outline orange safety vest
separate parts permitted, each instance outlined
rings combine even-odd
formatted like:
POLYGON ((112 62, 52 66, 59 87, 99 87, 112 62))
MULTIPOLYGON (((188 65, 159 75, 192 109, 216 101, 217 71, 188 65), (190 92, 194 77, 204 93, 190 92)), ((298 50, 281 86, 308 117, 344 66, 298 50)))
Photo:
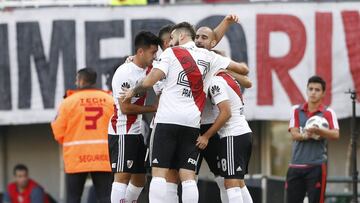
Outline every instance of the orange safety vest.
POLYGON ((60 105, 57 117, 51 124, 55 139, 63 146, 63 155, 66 173, 74 173, 100 171, 110 172, 111 170, 109 158, 108 141, 107 135, 108 127, 108 123, 113 113, 113 107, 114 103, 111 95, 101 90, 93 89, 82 89, 84 90, 68 91, 67 96, 60 105))

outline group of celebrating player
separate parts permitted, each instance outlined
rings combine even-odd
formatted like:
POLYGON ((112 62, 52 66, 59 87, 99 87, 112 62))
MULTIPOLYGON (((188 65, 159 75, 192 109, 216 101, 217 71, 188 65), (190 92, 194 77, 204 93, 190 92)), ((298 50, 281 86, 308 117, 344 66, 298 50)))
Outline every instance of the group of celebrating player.
POLYGON ((157 203, 164 202, 169 203, 178 202, 177 186, 181 181, 182 189, 182 203, 198 203, 199 195, 196 182, 196 174, 199 170, 202 158, 206 160, 220 189, 221 198, 222 202, 251 203, 252 199, 243 179, 246 173, 251 153, 252 139, 251 130, 244 116, 244 104, 240 87, 247 88, 251 87, 251 82, 247 76, 249 70, 246 64, 235 62, 223 56, 220 52, 212 50, 224 35, 229 25, 238 21, 238 17, 234 15, 229 15, 213 30, 208 27, 201 27, 195 32, 193 26, 186 22, 162 28, 157 36, 150 32, 144 31, 139 33, 135 38, 135 53, 131 60, 126 62, 117 69, 112 80, 112 88, 115 105, 114 114, 109 124, 109 141, 111 168, 115 174, 111 194, 111 203, 136 202, 145 184, 145 169, 144 160, 147 153, 145 140, 141 133, 142 113, 156 112, 152 124, 152 130, 148 146, 150 150, 149 160, 152 172, 152 179, 150 183, 149 196, 150 203, 157 203), (158 101, 151 105, 145 105, 146 92, 152 87, 158 97, 158 101), (163 50, 162 54, 157 58, 158 45, 163 50))

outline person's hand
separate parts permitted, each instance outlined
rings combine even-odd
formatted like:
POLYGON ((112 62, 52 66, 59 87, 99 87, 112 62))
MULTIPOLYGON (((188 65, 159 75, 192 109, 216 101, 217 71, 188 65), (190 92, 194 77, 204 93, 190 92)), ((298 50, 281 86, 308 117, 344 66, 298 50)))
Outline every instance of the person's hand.
POLYGON ((123 88, 123 91, 120 96, 121 101, 123 101, 123 102, 127 100, 130 100, 133 96, 134 98, 134 94, 133 89, 123 88))
POLYGON ((201 149, 202 149, 202 150, 206 148, 208 144, 208 138, 205 136, 199 136, 197 140, 196 146, 201 149))
POLYGON ((316 140, 319 140, 320 136, 319 137, 318 132, 319 128, 317 127, 313 127, 306 129, 306 133, 307 133, 309 138, 316 140))
POLYGON ((225 21, 230 24, 237 23, 239 22, 239 17, 237 15, 233 14, 230 14, 225 17, 225 21))
POLYGON ((302 132, 304 133, 300 133, 302 141, 310 139, 309 138, 309 136, 307 132, 302 132))

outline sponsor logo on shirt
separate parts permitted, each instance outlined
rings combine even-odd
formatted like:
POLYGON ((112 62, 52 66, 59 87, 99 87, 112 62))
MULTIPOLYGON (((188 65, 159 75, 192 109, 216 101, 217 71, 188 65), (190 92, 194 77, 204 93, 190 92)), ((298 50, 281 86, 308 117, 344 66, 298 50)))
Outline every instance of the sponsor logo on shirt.
POLYGON ((121 87, 124 88, 129 89, 130 88, 130 84, 127 82, 123 82, 125 83, 122 83, 121 87))
POLYGON ((216 85, 215 85, 211 87, 211 92, 213 96, 215 96, 220 93, 220 87, 216 85))

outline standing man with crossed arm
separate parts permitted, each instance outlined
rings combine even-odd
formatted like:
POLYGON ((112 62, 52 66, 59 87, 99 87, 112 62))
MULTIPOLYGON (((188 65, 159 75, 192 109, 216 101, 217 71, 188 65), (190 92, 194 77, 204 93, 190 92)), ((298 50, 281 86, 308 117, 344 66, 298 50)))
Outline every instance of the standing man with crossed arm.
POLYGON ((291 160, 287 174, 286 181, 286 186, 287 198, 286 202, 291 203, 302 203, 307 193, 309 203, 324 203, 325 199, 327 160, 327 140, 339 140, 339 126, 335 112, 330 108, 323 104, 323 99, 325 95, 326 85, 325 81, 320 76, 314 76, 308 79, 307 90, 308 102, 293 107, 289 127, 289 131, 293 141, 293 147, 291 160), (329 129, 323 129, 315 127, 305 129, 306 121, 315 115, 322 117, 326 119, 329 125, 329 129))

